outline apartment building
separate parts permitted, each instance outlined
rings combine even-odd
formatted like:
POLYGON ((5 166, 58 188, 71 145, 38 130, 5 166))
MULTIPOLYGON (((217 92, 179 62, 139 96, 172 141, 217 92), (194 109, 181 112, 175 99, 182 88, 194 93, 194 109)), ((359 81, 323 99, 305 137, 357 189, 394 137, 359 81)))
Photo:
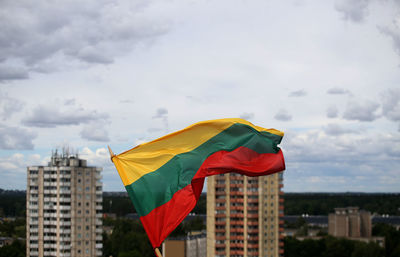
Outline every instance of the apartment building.
POLYGON ((225 174, 213 176, 208 178, 207 187, 207 256, 210 257, 214 256, 219 257, 231 256, 240 257, 255 256, 264 257, 276 257, 283 256, 283 193, 282 189, 283 185, 283 171, 269 176, 253 177, 249 177, 234 173, 225 174))
POLYGON ((27 196, 26 200, 27 226, 27 257, 81 257, 102 256, 102 197, 101 168, 87 166, 86 160, 79 159, 77 155, 71 155, 66 151, 59 155, 56 150, 47 166, 28 166, 27 171, 27 196))

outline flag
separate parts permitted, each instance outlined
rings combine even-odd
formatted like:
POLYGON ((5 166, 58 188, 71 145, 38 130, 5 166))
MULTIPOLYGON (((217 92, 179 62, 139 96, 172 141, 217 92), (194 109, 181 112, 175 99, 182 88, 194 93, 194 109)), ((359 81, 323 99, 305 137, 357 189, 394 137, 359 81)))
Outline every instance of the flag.
POLYGON ((132 149, 112 157, 113 161, 130 198, 133 203, 153 247, 158 248, 167 236, 176 228, 195 206, 203 188, 205 177, 218 174, 233 172, 249 176, 267 175, 284 170, 285 166, 283 155, 278 145, 282 140, 283 132, 273 129, 267 129, 256 126, 244 119, 219 119, 196 123, 182 130, 170 134, 150 142, 139 145, 132 149))

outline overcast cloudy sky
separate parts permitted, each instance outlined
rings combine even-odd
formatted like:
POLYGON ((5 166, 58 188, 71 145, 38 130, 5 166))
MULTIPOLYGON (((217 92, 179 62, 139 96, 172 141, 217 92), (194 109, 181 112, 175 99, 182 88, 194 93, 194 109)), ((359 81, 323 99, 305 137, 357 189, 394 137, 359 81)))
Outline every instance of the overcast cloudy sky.
POLYGON ((26 166, 46 164, 53 149, 65 145, 75 148, 90 164, 103 167, 104 191, 124 190, 118 174, 110 161, 106 146, 110 145, 117 154, 141 143, 183 128, 197 121, 229 117, 242 117, 260 126, 275 128, 286 132, 282 145, 286 160, 285 191, 341 191, 400 192, 400 5, 398 1, 380 0, 313 1, 309 0, 276 1, 256 0, 223 0, 219 1, 199 0, 182 1, 112 0, 58 1, 2 0, 0 7, 0 189, 26 189, 26 166))

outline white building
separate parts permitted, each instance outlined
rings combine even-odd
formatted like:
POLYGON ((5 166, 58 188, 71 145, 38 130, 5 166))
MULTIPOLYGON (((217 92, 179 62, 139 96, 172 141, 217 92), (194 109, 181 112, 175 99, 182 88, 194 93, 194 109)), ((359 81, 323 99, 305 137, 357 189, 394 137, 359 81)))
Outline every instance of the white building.
POLYGON ((27 199, 26 204, 27 208, 27 256, 52 257, 102 256, 102 186, 100 173, 102 169, 97 167, 88 167, 85 160, 80 159, 76 156, 65 153, 59 155, 56 151, 52 156, 48 166, 31 166, 27 168, 27 199))

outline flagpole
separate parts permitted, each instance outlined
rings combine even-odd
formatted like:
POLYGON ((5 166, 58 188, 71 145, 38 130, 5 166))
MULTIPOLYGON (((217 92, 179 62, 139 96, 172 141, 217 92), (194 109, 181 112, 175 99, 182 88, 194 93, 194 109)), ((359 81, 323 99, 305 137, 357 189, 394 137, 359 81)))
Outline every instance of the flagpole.
POLYGON ((155 252, 157 256, 158 257, 162 257, 162 255, 159 249, 160 248, 155 248, 155 252))
POLYGON ((113 158, 115 155, 112 151, 110 147, 111 146, 107 146, 110 154, 110 158, 113 163, 113 158))

